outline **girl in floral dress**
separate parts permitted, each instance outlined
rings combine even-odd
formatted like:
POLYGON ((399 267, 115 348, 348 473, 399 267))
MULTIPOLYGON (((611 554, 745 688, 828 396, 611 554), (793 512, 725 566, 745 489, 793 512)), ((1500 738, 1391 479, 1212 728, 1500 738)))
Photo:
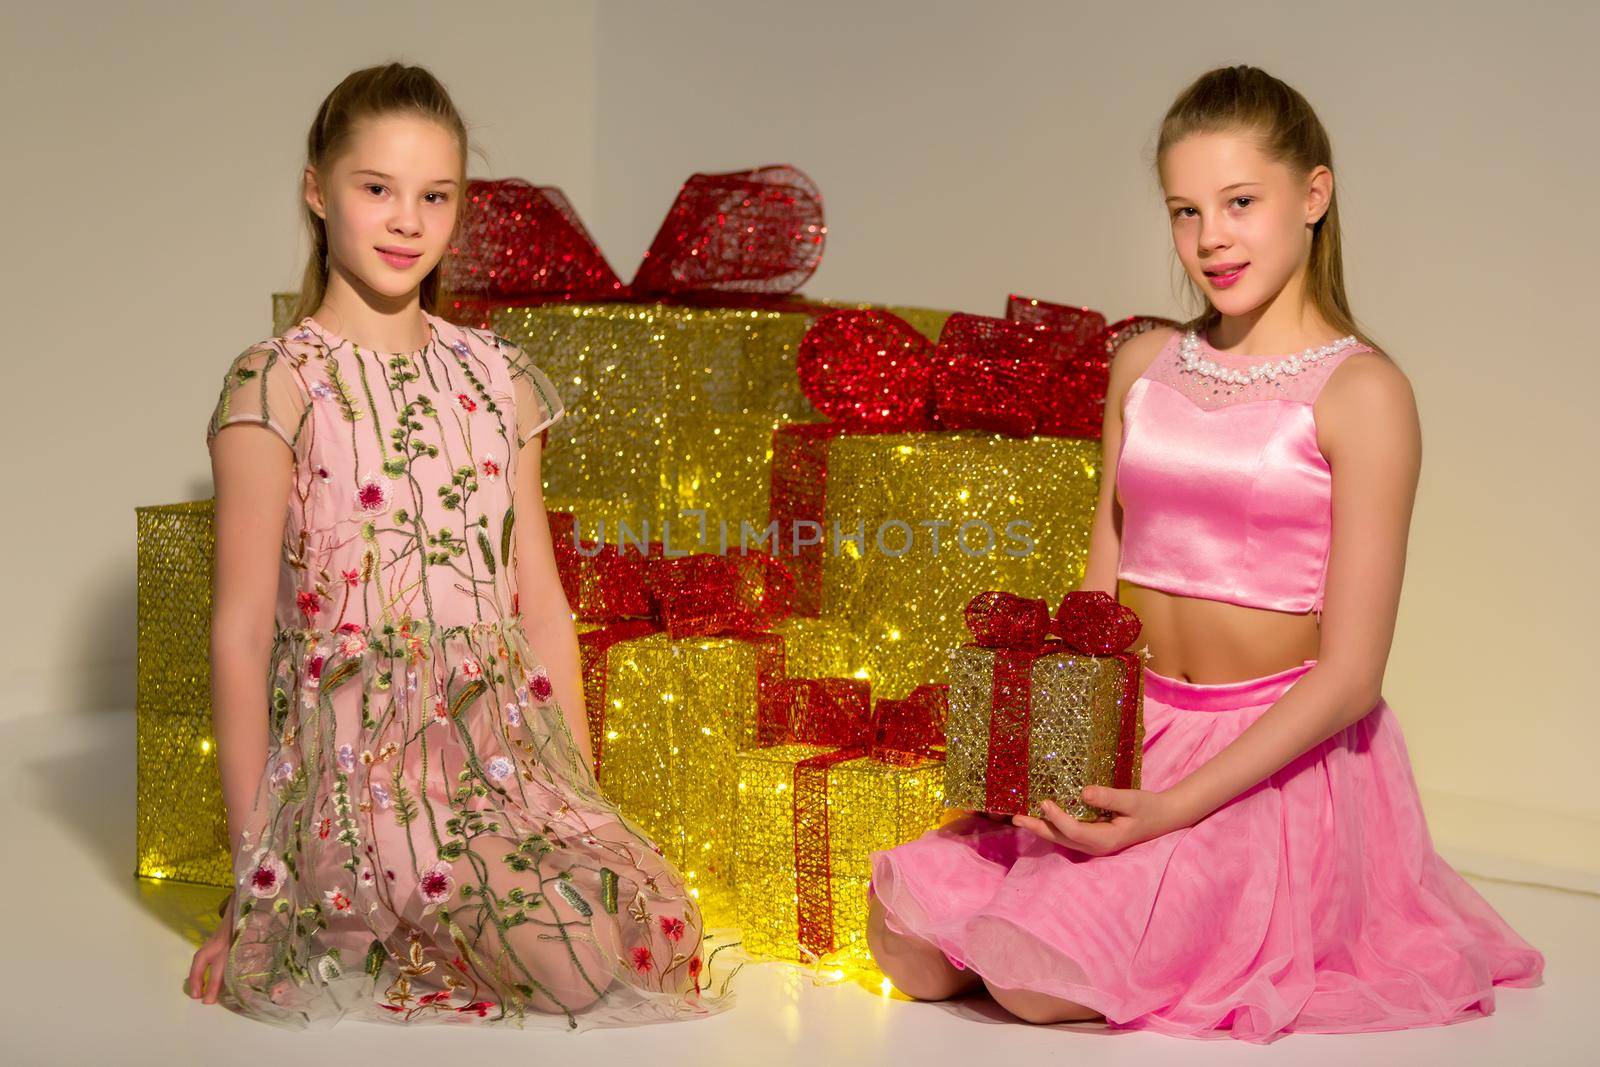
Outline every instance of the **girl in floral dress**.
POLYGON ((487 331, 456 327, 436 315, 441 261, 456 231, 465 183, 466 129, 443 87, 423 69, 392 64, 351 73, 323 102, 309 133, 303 200, 313 246, 296 325, 233 359, 207 432, 216 484, 216 579, 212 637, 214 716, 236 880, 220 929, 194 956, 189 995, 286 1028, 329 1026, 343 1016, 403 1023, 622 1025, 706 1016, 727 1003, 705 992, 701 913, 662 851, 600 794, 593 774, 572 619, 558 580, 540 487, 541 432, 564 414, 554 386, 520 348, 487 331))

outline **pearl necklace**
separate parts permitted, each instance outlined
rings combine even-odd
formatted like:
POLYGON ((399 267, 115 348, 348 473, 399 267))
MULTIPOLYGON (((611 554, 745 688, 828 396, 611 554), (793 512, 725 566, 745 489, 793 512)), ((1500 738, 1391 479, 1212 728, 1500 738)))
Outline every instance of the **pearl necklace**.
POLYGON ((1214 361, 1201 356, 1198 332, 1192 329, 1186 332, 1180 343, 1178 355, 1182 370, 1227 383, 1243 386, 1262 381, 1274 381, 1280 376, 1297 374, 1318 362, 1357 343, 1355 335, 1348 335, 1335 341, 1268 363, 1255 365, 1244 371, 1222 366, 1214 361))

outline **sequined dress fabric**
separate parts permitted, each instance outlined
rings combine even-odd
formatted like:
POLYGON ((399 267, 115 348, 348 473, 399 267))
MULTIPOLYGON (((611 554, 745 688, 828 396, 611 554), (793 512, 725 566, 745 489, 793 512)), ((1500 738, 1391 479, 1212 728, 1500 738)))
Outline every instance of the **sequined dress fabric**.
POLYGON ((293 454, 293 482, 287 505, 267 692, 270 753, 234 864, 236 889, 227 921, 236 931, 225 969, 223 1003, 242 1014, 288 1028, 321 1028, 350 1017, 389 1022, 584 1028, 692 1018, 719 1010, 726 1001, 702 993, 704 958, 700 909, 661 850, 602 796, 521 623, 512 489, 522 446, 565 413, 555 386, 526 353, 501 337, 426 315, 430 342, 408 354, 374 352, 340 337, 310 318, 240 354, 229 367, 206 434, 208 445, 228 426, 255 424, 277 435, 293 454))
MULTIPOLYGON (((872 857, 872 885, 891 931, 932 944, 996 988, 1037 992, 1089 1007, 1113 1027, 1265 1044, 1291 1033, 1344 1033, 1442 1025, 1492 1013, 1496 987, 1538 985, 1545 960, 1434 850, 1395 711, 1381 698, 1368 713, 1190 826, 1100 857, 1055 845, 1008 823, 967 816, 872 857)), ((1119 489, 1124 502, 1122 576, 1185 595, 1299 612, 1320 605, 1327 554, 1329 469, 1316 444, 1312 402, 1350 350, 1285 383, 1229 387, 1180 368, 1175 333, 1127 396, 1119 489)), ((1142 789, 1159 792, 1178 783, 1228 746, 1316 665, 1309 661, 1273 675, 1223 684, 1198 684, 1145 671, 1142 789)))

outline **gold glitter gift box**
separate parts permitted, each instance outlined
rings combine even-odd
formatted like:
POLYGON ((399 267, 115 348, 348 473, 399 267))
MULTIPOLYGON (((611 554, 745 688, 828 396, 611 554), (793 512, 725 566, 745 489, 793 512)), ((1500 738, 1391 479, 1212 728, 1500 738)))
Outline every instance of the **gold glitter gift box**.
POLYGON ((968 599, 984 589, 1004 588, 1037 597, 1082 580, 1098 489, 1099 441, 1080 438, 1038 436, 1021 438, 976 431, 838 434, 828 437, 809 427, 790 426, 774 434, 773 518, 808 518, 819 543, 793 556, 796 527, 791 528, 781 552, 795 574, 797 611, 837 623, 857 637, 861 668, 877 693, 900 697, 918 685, 946 681, 949 654, 968 599))
POLYGON ((212 731, 209 650, 215 507, 210 499, 176 504, 136 508, 137 527, 136 822, 136 875, 223 887, 233 885, 225 811, 212 731))
POLYGON ((1120 789, 1138 789, 1144 734, 1144 674, 1138 653, 1086 654, 1048 640, 1039 649, 985 648, 970 642, 950 651, 950 713, 944 772, 944 803, 951 808, 1037 815, 1043 800, 1053 800, 1074 819, 1093 819, 1103 812, 1077 798, 1084 785, 1111 785, 1120 789))
POLYGON ((821 870, 818 856, 796 861, 793 781, 799 764, 831 750, 821 745, 778 745, 743 752, 738 758, 738 910, 743 946, 749 953, 823 964, 862 964, 869 956, 865 939, 871 854, 910 841, 937 824, 942 802, 942 768, 936 759, 904 767, 860 755, 827 769, 827 872, 821 870), (805 946, 800 935, 800 881, 825 882, 827 902, 820 911, 831 929, 827 947, 821 953, 805 946))
MULTIPOLYGON (((873 740, 839 746, 791 741, 741 752, 737 762, 738 796, 737 894, 742 943, 750 954, 848 968, 869 964, 866 934, 871 854, 910 841, 938 823, 942 808, 943 773, 938 753, 946 698, 938 687, 926 687, 904 701, 880 700, 873 740), (913 706, 916 725, 886 749, 884 719, 895 714, 888 705, 913 706), (937 722, 922 712, 930 699, 937 703, 937 722)), ((831 686, 854 681, 856 701, 863 709, 868 698, 866 683, 844 679, 798 679, 797 684, 831 686)), ((799 726, 800 737, 815 732, 799 726)))
MULTIPOLYGON (((755 747, 763 737, 764 696, 782 675, 783 640, 773 635, 695 637, 675 640, 662 631, 617 642, 604 651, 604 684, 596 687, 586 671, 602 790, 658 844, 683 875, 711 925, 732 925, 738 790, 731 769, 740 750, 755 747)), ((581 636, 580 643, 592 641, 599 630, 581 636)))

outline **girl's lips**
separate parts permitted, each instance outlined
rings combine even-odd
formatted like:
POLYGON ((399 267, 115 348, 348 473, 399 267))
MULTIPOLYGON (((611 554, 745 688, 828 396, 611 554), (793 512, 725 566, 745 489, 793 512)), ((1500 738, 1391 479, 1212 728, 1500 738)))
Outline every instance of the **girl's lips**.
POLYGON ((401 255, 389 252, 379 251, 379 255, 387 264, 398 269, 406 269, 420 260, 420 255, 413 256, 401 255))
POLYGON ((1249 265, 1247 263, 1225 274, 1213 275, 1208 273, 1207 277, 1214 287, 1220 289, 1228 288, 1237 282, 1249 265))

